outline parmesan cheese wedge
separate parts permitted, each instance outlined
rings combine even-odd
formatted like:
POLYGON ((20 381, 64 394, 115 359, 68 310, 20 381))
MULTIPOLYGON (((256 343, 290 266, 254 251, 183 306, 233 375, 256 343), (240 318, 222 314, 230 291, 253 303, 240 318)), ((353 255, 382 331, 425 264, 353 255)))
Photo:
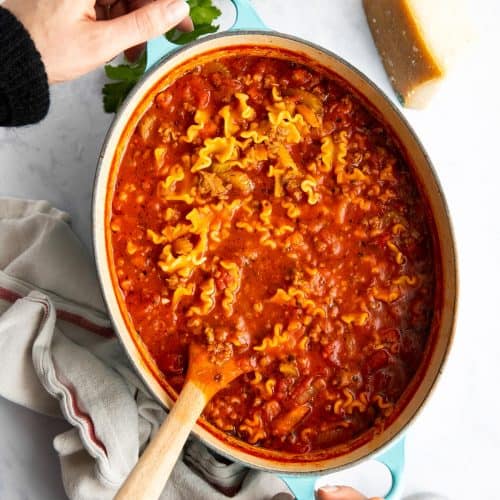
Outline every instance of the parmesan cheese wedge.
POLYGON ((421 108, 425 106, 436 90, 461 49, 467 42, 471 32, 466 13, 465 5, 462 0, 363 0, 364 9, 371 32, 392 85, 403 105, 412 108, 421 108))

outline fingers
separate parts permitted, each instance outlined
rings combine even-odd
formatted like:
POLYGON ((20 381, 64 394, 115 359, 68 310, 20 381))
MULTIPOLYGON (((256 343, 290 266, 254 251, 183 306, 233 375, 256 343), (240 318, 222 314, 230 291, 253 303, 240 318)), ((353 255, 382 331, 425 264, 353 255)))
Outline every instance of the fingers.
POLYGON ((187 16, 175 27, 178 29, 184 32, 192 32, 194 29, 194 25, 192 20, 191 17, 187 16))
MULTIPOLYGON (((145 43, 141 43, 125 50, 125 56, 128 61, 133 62, 137 61, 140 57, 144 50, 146 45, 145 43)), ((176 27, 179 31, 190 32, 194 30, 194 25, 190 17, 188 16, 181 21, 176 27)), ((152 0, 138 0, 144 3, 148 3, 152 0)))
MULTIPOLYGON (((146 46, 146 43, 143 43, 136 45, 125 50, 125 56, 128 61, 133 62, 138 60, 142 54, 146 46)), ((194 26, 192 21, 190 17, 187 17, 179 23, 176 27, 179 31, 190 32, 194 30, 194 26)))
POLYGON ((317 500, 368 500, 367 497, 352 488, 345 486, 326 486, 321 488, 317 491, 316 496, 317 500))
POLYGON ((107 8, 104 6, 97 4, 94 6, 96 14, 96 19, 99 20, 106 19, 108 18, 107 13, 107 8))
POLYGON ((112 16, 112 10, 115 6, 115 14, 117 9, 116 4, 122 4, 118 9, 125 8, 125 0, 96 0, 95 3, 96 18, 99 20, 110 19, 117 16, 112 16))
POLYGON ((109 12, 108 18, 111 19, 118 18, 116 17, 122 16, 129 12, 129 10, 123 1, 118 1, 106 8, 109 12))
MULTIPOLYGON (((134 10, 141 8, 155 0, 97 0, 95 6, 96 16, 98 20, 109 20, 134 10)), ((190 17, 188 15, 175 27, 181 31, 189 32, 194 30, 194 25, 190 17)))
MULTIPOLYGON (((127 14, 120 12, 120 16, 114 19, 96 23, 96 28, 99 32, 99 38, 104 38, 103 42, 112 56, 122 51, 156 37, 178 25, 189 15, 189 5, 183 0, 155 0, 127 14)), ((116 2, 110 9, 126 8, 122 2, 116 2)))
POLYGON ((282 492, 273 496, 271 500, 293 500, 294 498, 291 494, 283 492, 282 492))
POLYGON ((146 45, 146 43, 141 43, 143 44, 136 45, 127 49, 124 51, 125 57, 129 62, 135 62, 139 60, 145 49, 146 45))

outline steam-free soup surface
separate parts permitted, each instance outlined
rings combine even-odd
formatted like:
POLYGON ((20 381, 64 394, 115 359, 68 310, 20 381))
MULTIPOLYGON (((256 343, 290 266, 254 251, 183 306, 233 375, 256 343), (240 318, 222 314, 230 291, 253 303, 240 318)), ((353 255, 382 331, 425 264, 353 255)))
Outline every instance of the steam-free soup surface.
POLYGON ((243 53, 200 65, 157 94, 131 137, 118 172, 108 229, 111 233, 111 258, 123 301, 134 326, 168 383, 179 392, 186 374, 188 344, 200 343, 211 353, 214 364, 233 357, 254 363, 255 370, 240 377, 213 398, 203 416, 222 431, 258 447, 291 452, 307 452, 345 443, 374 427, 381 430, 419 366, 431 326, 435 283, 432 243, 425 204, 390 132, 340 80, 284 59, 250 56, 243 53))

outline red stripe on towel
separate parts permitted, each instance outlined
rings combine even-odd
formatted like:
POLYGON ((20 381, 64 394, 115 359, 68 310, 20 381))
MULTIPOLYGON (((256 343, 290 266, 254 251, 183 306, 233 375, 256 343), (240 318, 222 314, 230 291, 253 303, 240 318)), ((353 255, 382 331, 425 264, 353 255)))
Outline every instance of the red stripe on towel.
POLYGON ((57 318, 71 323, 83 328, 103 337, 110 338, 114 336, 114 330, 110 327, 108 327, 97 325, 82 317, 64 310, 57 310, 57 318))
MULTIPOLYGON (((77 393, 73 386, 62 382, 61 378, 57 373, 57 369, 54 362, 54 369, 56 378, 60 384, 66 388, 70 394, 70 401, 73 417, 78 419, 86 427, 90 438, 103 452, 107 457, 107 450, 102 441, 97 437, 93 421, 87 413, 80 409, 77 402, 77 393)), ((49 311, 46 303, 40 300, 34 300, 43 306, 44 312, 44 322, 49 311)))
MULTIPOLYGON (((57 308, 57 318, 61 320, 66 321, 105 338, 110 338, 114 336, 114 331, 111 327, 107 327, 93 323, 85 318, 76 314, 63 310, 57 308)), ((12 303, 22 298, 22 295, 2 287, 0 287, 0 300, 4 300, 12 303)))
MULTIPOLYGON (((74 416, 82 422, 87 428, 89 437, 94 443, 94 444, 100 448, 107 457, 107 450, 105 446, 101 440, 97 436, 95 430, 94 424, 92 420, 88 414, 81 410, 77 403, 77 395, 75 390, 68 386, 69 385, 64 384, 69 391, 71 395, 71 403, 72 409, 74 416)), ((60 383, 62 383, 59 377, 58 378, 60 383)))
POLYGON ((23 297, 22 296, 16 293, 2 287, 0 287, 0 299, 10 302, 14 302, 19 299, 23 297))

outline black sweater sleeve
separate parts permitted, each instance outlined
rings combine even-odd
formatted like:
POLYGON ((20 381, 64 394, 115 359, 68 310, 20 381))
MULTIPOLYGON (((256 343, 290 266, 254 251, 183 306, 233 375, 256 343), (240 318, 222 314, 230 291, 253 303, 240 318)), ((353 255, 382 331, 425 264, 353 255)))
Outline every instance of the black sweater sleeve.
POLYGON ((48 111, 49 105, 49 90, 46 72, 40 56, 28 32, 15 16, 6 9, 0 7, 0 126, 17 126, 35 123, 44 118, 48 111))

